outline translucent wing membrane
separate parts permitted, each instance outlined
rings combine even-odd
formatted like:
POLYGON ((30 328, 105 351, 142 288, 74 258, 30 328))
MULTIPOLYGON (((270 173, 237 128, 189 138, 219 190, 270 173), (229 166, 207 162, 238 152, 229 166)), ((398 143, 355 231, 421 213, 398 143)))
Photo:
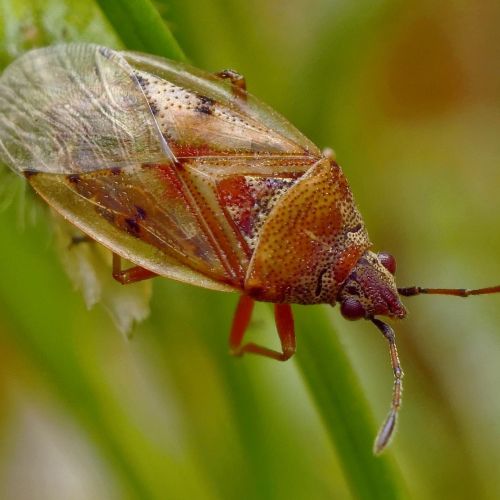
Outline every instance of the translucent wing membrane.
POLYGON ((26 54, 7 68, 0 79, 0 160, 19 172, 33 171, 52 173, 79 173, 143 162, 165 162, 171 154, 160 134, 148 104, 129 65, 118 53, 95 45, 73 44, 40 49, 26 54))
POLYGON ((249 96, 245 100, 233 94, 230 86, 213 75, 181 64, 147 55, 113 51, 96 45, 72 44, 50 47, 30 52, 9 66, 0 78, 0 160, 19 172, 79 173, 137 164, 173 161, 174 157, 213 155, 280 155, 300 157, 320 154, 317 148, 276 112, 249 96))

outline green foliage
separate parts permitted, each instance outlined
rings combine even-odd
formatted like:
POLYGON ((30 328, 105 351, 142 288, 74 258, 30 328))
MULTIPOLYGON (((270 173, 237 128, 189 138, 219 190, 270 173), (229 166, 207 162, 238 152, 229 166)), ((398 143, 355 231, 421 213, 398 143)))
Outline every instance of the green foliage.
POLYGON ((183 60, 185 56, 175 39, 150 0, 96 0, 98 4, 125 45, 130 50, 135 50, 171 58, 177 60, 183 60))
MULTIPOLYGON (((82 294, 74 292, 60 262, 48 209, 39 208, 36 223, 27 221, 24 231, 19 228, 19 205, 16 200, 0 212, 0 339, 4 347, 0 354, 1 497, 80 498, 310 499, 345 498, 494 498, 500 495, 497 476, 500 405, 494 389, 500 381, 497 297, 470 304, 443 299, 408 304, 414 312, 405 326, 396 325, 406 377, 405 403, 395 444, 379 459, 370 454, 377 420, 382 420, 388 408, 392 380, 385 341, 371 325, 344 323, 325 307, 297 307, 298 359, 282 364, 249 356, 237 360, 228 356, 226 339, 237 297, 155 279, 150 318, 136 328, 128 341, 122 337, 101 305, 87 311, 82 294), (51 448, 39 435, 47 436, 64 460, 45 459, 51 448)), ((0 0, 0 64, 4 66, 29 48, 60 42, 83 41, 153 53, 178 60, 185 57, 170 30, 169 25, 189 59, 210 70, 233 67, 246 75, 251 91, 276 107, 315 141, 336 146, 373 238, 400 256, 399 282, 449 286, 492 284, 500 274, 500 239, 496 236, 499 172, 491 167, 498 155, 498 119, 494 112, 498 86, 484 87, 483 81, 496 81, 487 61, 474 56, 482 45, 472 27, 464 22, 461 31, 442 14, 415 3, 411 14, 394 1, 348 3, 317 0, 312 9, 308 2, 161 0, 78 2, 74 0, 0 0), (450 33, 463 33, 471 29, 467 52, 450 33), (447 67, 436 82, 426 80, 426 68, 434 75, 446 59, 447 67), (461 95, 456 82, 466 69, 469 86, 461 95), (485 261, 466 268, 464 262, 481 253, 485 261), (430 99, 435 85, 442 87, 438 101, 430 99)), ((270 309, 260 303, 249 335, 268 346, 276 342, 270 309)), ((461 11, 449 5, 450 16, 460 25, 461 11)), ((3 192, 11 190, 9 176, 1 177, 3 192)), ((40 204, 27 192, 27 207, 40 204)))

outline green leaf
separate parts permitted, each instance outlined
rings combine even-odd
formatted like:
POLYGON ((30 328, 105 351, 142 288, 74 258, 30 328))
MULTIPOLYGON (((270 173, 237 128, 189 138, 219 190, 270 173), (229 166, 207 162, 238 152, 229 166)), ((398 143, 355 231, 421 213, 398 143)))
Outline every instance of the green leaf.
POLYGON ((150 0, 97 0, 97 2, 113 27, 128 49, 159 55, 173 59, 184 60, 185 56, 175 39, 150 0))

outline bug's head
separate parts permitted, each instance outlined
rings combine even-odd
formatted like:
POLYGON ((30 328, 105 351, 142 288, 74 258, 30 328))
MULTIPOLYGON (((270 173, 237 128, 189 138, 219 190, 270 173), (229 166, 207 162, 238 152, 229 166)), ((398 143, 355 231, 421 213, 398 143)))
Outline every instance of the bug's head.
POLYGON ((406 314, 406 310, 400 300, 394 277, 396 266, 395 258, 387 253, 376 254, 368 250, 359 260, 339 291, 337 300, 340 304, 341 312, 346 319, 353 320, 381 315, 396 318, 403 318, 406 314))

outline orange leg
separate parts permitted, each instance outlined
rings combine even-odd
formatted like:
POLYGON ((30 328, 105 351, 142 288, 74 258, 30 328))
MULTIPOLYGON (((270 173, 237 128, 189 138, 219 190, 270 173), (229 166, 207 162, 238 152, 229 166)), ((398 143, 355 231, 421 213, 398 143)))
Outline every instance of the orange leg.
POLYGON ((239 357, 245 353, 251 353, 260 355, 281 361, 286 361, 295 353, 296 347, 294 328, 294 323, 290 304, 275 304, 274 309, 276 325, 281 344, 282 353, 253 343, 242 344, 245 332, 249 324, 254 305, 254 300, 244 294, 240 299, 236 311, 233 322, 229 341, 231 353, 239 357))
POLYGON ((135 282, 144 280, 152 278, 158 275, 157 274, 139 266, 135 266, 126 270, 122 270, 121 265, 121 257, 113 252, 113 267, 112 274, 113 278, 122 284, 130 284, 135 282))

